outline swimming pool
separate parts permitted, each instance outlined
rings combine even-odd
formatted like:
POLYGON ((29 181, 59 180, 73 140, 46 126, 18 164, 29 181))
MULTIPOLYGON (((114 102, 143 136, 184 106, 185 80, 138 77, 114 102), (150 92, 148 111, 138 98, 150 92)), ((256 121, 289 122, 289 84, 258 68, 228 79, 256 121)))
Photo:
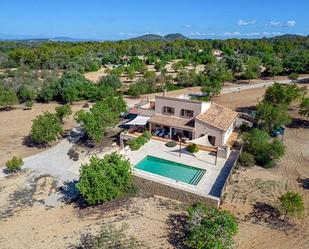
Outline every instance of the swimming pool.
POLYGON ((172 179, 178 181, 193 185, 197 185, 203 176, 205 174, 206 170, 201 169, 182 164, 162 159, 148 155, 134 166, 137 169, 172 179))

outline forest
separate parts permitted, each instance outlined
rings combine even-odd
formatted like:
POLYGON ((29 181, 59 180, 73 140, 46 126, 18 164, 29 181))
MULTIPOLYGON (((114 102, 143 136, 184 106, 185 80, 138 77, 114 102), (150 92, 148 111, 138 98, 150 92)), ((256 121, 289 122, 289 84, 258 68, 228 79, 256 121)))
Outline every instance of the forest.
POLYGON ((56 100, 66 103, 83 99, 96 100, 103 99, 107 92, 115 94, 123 93, 135 96, 142 94, 160 91, 164 89, 171 90, 191 86, 201 86, 206 96, 210 97, 219 93, 224 81, 235 81, 246 78, 250 83, 251 79, 262 77, 273 77, 277 75, 288 75, 291 80, 298 79, 298 74, 309 73, 309 37, 286 35, 279 37, 256 39, 199 40, 182 39, 171 41, 159 41, 131 40, 96 42, 58 42, 44 41, 40 42, 22 41, 0 41, 0 108, 7 108, 18 100, 21 103, 26 103, 30 106, 32 101, 44 101, 56 100), (112 69, 107 69, 108 75, 102 78, 97 85, 84 78, 84 73, 98 70, 112 64, 112 69), (124 88, 118 78, 124 75, 132 80, 138 74, 143 76, 128 87, 124 88), (167 63, 177 60, 172 66, 177 77, 169 76, 165 67, 167 63), (204 70, 200 73, 194 69, 199 65, 204 65, 204 70), (156 72, 148 71, 147 65, 154 65, 156 72), (214 51, 220 51, 220 57, 216 56, 214 51))

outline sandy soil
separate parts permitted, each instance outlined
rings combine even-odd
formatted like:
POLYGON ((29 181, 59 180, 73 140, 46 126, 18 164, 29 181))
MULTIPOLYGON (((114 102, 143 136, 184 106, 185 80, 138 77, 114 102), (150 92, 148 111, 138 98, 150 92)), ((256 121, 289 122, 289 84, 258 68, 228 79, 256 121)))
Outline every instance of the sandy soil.
POLYGON ((281 249, 286 248, 301 249, 308 248, 309 240, 309 219, 308 215, 309 199, 308 187, 309 171, 309 133, 307 128, 299 128, 287 129, 285 138, 286 154, 277 167, 273 169, 267 170, 257 167, 246 170, 239 170, 232 176, 225 195, 225 200, 222 207, 231 210, 237 217, 240 221, 240 231, 236 239, 238 249, 254 248, 258 249, 275 248, 281 249), (297 191, 303 196, 306 208, 305 215, 303 219, 293 221, 296 225, 291 229, 286 231, 281 229, 273 229, 271 223, 255 218, 251 213, 260 209, 258 207, 269 205, 277 209, 277 198, 288 190, 297 191))
MULTIPOLYGON (((125 223, 129 225, 128 234, 133 235, 139 240, 144 241, 149 248, 175 248, 169 234, 175 221, 171 222, 172 217, 177 216, 185 211, 181 204, 170 200, 157 197, 137 197, 119 202, 114 202, 94 208, 79 209, 70 204, 66 204, 54 207, 49 207, 43 204, 45 199, 56 190, 54 182, 48 175, 35 179, 26 171, 0 181, 0 248, 10 249, 15 248, 67 248, 78 243, 81 233, 91 232, 95 233, 103 222, 118 225, 125 223)), ((268 170, 258 167, 244 170, 240 169, 234 173, 227 187, 222 208, 227 209, 235 214, 239 222, 239 232, 235 239, 236 248, 243 249, 266 249, 270 248, 279 249, 303 249, 308 247, 309 241, 309 218, 308 214, 309 200, 308 188, 309 176, 309 132, 308 127, 287 128, 284 142, 286 146, 286 154, 276 167, 268 170), (288 190, 293 190, 301 193, 304 199, 306 208, 304 219, 292 221, 295 225, 288 229, 273 224, 270 220, 257 218, 256 213, 261 207, 270 207, 275 211, 277 207, 277 198, 288 190)), ((255 104, 261 99, 265 89, 260 88, 234 93, 224 94, 214 100, 219 103, 235 109, 246 108, 255 104)), ((21 129, 25 131, 18 136, 20 140, 23 134, 27 134, 26 129, 12 120, 9 124, 1 124, 7 127, 15 126, 20 128, 10 131, 10 136, 1 129, 0 134, 8 139, 12 139, 12 146, 19 140, 13 136, 21 129)), ((290 113, 294 118, 298 118, 297 109, 292 107, 290 113)), ((25 115, 19 122, 25 119, 27 111, 17 110, 13 112, 25 115)), ((34 116, 26 118, 29 123, 34 116)), ((55 108, 51 105, 50 110, 55 108)), ((265 211, 262 216, 265 218, 265 211)), ((175 234, 172 235, 175 240, 175 234)))
POLYGON ((138 240, 143 242, 149 248, 173 248, 169 241, 168 231, 171 229, 168 222, 170 214, 179 215, 183 209, 182 205, 176 202, 157 197, 137 197, 114 202, 94 208, 79 209, 69 204, 54 208, 44 206, 40 202, 46 193, 53 191, 53 186, 48 176, 43 177, 37 180, 31 180, 32 184, 28 184, 29 173, 24 172, 4 181, 0 182, 0 248, 6 249, 21 248, 32 248, 36 249, 53 248, 68 248, 79 243, 80 235, 89 232, 96 233, 102 224, 112 224, 116 226, 120 225, 124 223, 128 225, 128 229, 126 233, 133 236, 138 240))
MULTIPOLYGON (((4 165, 7 160, 14 156, 25 157, 37 153, 42 150, 34 147, 28 147, 23 144, 25 140, 29 134, 31 127, 33 119, 38 115, 45 111, 54 112, 56 106, 60 104, 53 102, 45 104, 34 103, 32 110, 23 110, 23 106, 16 106, 14 110, 0 112, 0 167, 4 165)), ((74 126, 74 122, 72 117, 66 120, 65 119, 64 129, 69 129, 74 126)), ((72 104, 72 111, 74 112, 81 109, 84 102, 72 104)))

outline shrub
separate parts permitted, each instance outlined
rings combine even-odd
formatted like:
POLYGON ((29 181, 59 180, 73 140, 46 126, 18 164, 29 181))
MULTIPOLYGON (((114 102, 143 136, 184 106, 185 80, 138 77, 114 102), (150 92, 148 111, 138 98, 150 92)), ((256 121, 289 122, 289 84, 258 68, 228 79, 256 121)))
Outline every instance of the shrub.
POLYGON ((26 101, 24 105, 25 105, 25 109, 27 110, 31 110, 33 105, 33 101, 29 100, 27 101, 26 101))
POLYGON ((123 249, 132 249, 141 248, 141 243, 137 241, 134 237, 130 237, 124 232, 128 229, 125 223, 119 228, 114 227, 116 226, 110 225, 102 225, 98 234, 96 235, 91 235, 90 233, 82 235, 79 247, 77 248, 92 249, 108 249, 112 248, 123 249))
POLYGON ((254 155, 253 157, 253 155, 249 153, 244 151, 245 152, 242 152, 239 158, 239 164, 240 162, 241 166, 246 167, 251 167, 255 165, 254 155))
POLYGON ((167 147, 174 147, 178 144, 174 141, 170 141, 165 144, 167 147))
POLYGON ((298 193, 288 191, 290 192, 288 192, 280 197, 279 198, 280 204, 279 208, 283 214, 284 215, 284 219, 287 217, 300 217, 303 215, 304 211, 304 204, 302 196, 298 193))
POLYGON ((148 139, 142 135, 143 136, 139 136, 139 137, 132 140, 128 141, 128 144, 131 150, 139 150, 144 144, 148 142, 148 139))
POLYGON ((150 132, 149 131, 145 131, 143 134, 143 138, 144 137, 148 140, 150 140, 152 136, 150 132))
POLYGON ((121 196, 131 187, 132 183, 132 177, 131 166, 130 162, 121 155, 115 153, 105 155, 103 159, 99 159, 97 156, 92 156, 89 163, 82 165, 80 172, 80 179, 76 186, 80 193, 86 201, 87 203, 91 205, 105 202, 121 196))
POLYGON ((233 237, 238 231, 238 225, 236 219, 230 212, 223 210, 219 210, 215 208, 210 208, 206 207, 201 204, 197 204, 192 207, 188 209, 189 214, 188 225, 188 234, 186 240, 186 244, 192 248, 197 249, 215 249, 213 248, 227 249, 231 248, 233 243, 233 237))
POLYGON ((66 105, 59 106, 55 108, 57 117, 61 120, 62 123, 64 118, 64 117, 68 116, 72 114, 72 111, 69 104, 64 104, 66 105))
POLYGON ((15 93, 11 90, 10 89, 2 88, 0 84, 0 109, 7 109, 7 110, 11 108, 11 106, 17 102, 17 98, 15 93))
POLYGON ((23 158, 20 158, 13 156, 11 160, 7 161, 6 164, 7 169, 10 173, 14 172, 19 171, 24 163, 22 159, 23 158))
POLYGON ((46 144, 48 143, 56 140, 58 136, 62 131, 62 129, 60 121, 58 117, 54 114, 48 112, 44 112, 44 113, 36 117, 33 121, 30 134, 33 141, 39 144, 46 144))
POLYGON ((112 87, 113 89, 117 89, 121 88, 122 84, 118 77, 115 75, 105 75, 107 76, 102 76, 99 81, 99 83, 100 85, 112 87))
POLYGON ((189 152, 192 153, 197 153, 199 150, 199 146, 195 144, 191 144, 186 147, 189 152))
POLYGON ((147 138, 146 138, 142 135, 143 136, 138 136, 140 137, 136 138, 136 142, 141 145, 143 145, 148 142, 147 138))
POLYGON ((35 98, 36 93, 31 89, 30 88, 25 86, 21 86, 18 90, 17 92, 17 96, 19 100, 20 103, 23 103, 29 101, 33 101, 35 98))
POLYGON ((248 152, 253 155, 256 163, 257 164, 266 168, 270 168, 274 165, 274 161, 280 159, 284 154, 284 146, 282 142, 277 139, 271 141, 270 137, 267 132, 262 130, 256 129, 252 129, 251 131, 242 134, 242 138, 244 147, 244 151, 248 152))

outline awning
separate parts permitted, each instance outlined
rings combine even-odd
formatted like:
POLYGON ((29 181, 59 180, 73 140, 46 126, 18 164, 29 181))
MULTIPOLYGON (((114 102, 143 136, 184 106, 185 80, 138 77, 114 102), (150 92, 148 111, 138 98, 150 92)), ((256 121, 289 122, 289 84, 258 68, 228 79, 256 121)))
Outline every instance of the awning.
POLYGON ((200 145, 208 147, 213 147, 215 146, 211 145, 208 139, 208 134, 207 134, 199 138, 197 138, 186 142, 198 145, 200 145))
POLYGON ((125 124, 126 125, 140 125, 142 126, 147 124, 149 119, 151 118, 149 117, 141 116, 137 116, 137 117, 130 121, 125 124))

